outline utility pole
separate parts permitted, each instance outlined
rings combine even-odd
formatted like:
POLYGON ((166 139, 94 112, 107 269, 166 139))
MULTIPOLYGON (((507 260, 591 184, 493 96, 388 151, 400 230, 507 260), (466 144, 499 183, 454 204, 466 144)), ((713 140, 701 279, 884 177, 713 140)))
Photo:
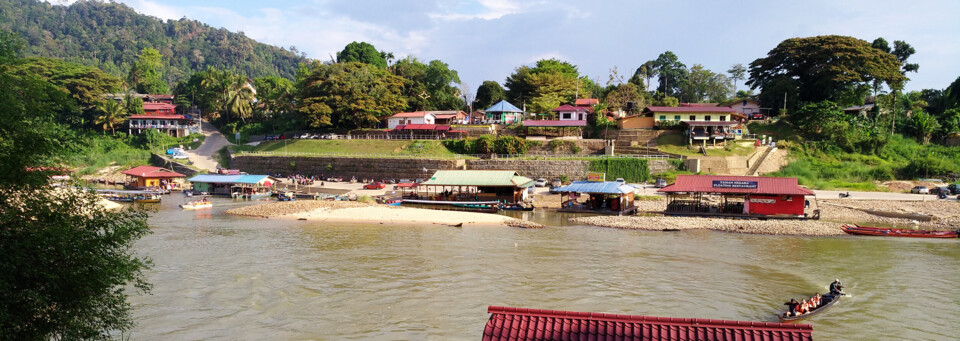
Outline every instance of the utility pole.
POLYGON ((784 97, 783 108, 784 112, 786 112, 787 104, 787 92, 784 93, 784 97))

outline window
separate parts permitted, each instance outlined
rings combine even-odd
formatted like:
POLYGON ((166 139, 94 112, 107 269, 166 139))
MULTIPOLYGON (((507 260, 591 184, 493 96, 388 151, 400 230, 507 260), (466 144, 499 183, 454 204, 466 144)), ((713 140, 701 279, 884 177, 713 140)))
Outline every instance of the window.
POLYGON ((690 115, 689 118, 690 121, 696 121, 696 116, 694 115, 690 115))
POLYGON ((566 119, 571 119, 571 113, 562 113, 562 119, 568 120, 566 119))
POLYGON ((726 116, 722 115, 719 117, 719 121, 726 121, 726 116))
POLYGON ((674 117, 674 121, 679 121, 681 120, 681 116, 679 115, 675 115, 674 117))
POLYGON ((664 121, 666 120, 666 116, 665 115, 661 115, 659 119, 660 121, 664 121))
POLYGON ((706 121, 711 121, 711 117, 710 115, 706 115, 704 119, 706 121))
POLYGON ((781 199, 781 201, 792 201, 793 197, 791 196, 782 196, 781 199))

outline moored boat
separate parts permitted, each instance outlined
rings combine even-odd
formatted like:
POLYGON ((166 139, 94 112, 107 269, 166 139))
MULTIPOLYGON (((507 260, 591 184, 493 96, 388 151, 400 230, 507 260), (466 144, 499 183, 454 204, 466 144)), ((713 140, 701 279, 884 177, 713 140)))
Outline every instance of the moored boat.
POLYGON ((158 194, 142 194, 144 195, 139 195, 133 200, 137 203, 160 203, 161 201, 161 196, 158 194))
POLYGON ((942 231, 920 230, 872 227, 844 224, 841 228, 845 233, 856 235, 884 236, 889 237, 902 237, 925 238, 958 238, 960 235, 960 231, 942 231))
POLYGON ((282 192, 278 194, 278 201, 295 201, 296 199, 296 194, 293 192, 282 192))
POLYGON ((843 294, 842 293, 836 295, 826 294, 821 296, 821 304, 817 307, 811 310, 807 313, 802 315, 794 316, 784 316, 787 314, 782 312, 779 316, 780 323, 781 322, 793 321, 802 319, 818 314, 822 312, 827 308, 837 303, 839 299, 843 294))
POLYGON ((179 205, 183 209, 188 209, 192 210, 201 209, 212 208, 212 204, 210 201, 204 200, 199 200, 195 201, 191 201, 187 203, 179 205))

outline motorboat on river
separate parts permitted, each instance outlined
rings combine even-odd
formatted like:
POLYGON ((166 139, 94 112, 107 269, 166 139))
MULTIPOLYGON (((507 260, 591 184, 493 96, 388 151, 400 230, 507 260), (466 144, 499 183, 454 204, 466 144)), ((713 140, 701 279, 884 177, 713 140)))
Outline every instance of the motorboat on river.
POLYGON ((841 229, 848 234, 893 237, 935 238, 958 238, 960 231, 942 231, 920 230, 907 229, 883 228, 844 224, 841 229))
POLYGON ((817 307, 804 314, 795 316, 785 316, 788 314, 785 312, 780 314, 779 317, 780 322, 794 321, 802 319, 818 314, 822 312, 839 301, 839 298, 844 295, 841 293, 836 295, 828 294, 821 295, 821 304, 817 307))
POLYGON ((205 199, 201 200, 197 200, 188 202, 180 205, 181 208, 187 210, 192 210, 212 208, 212 203, 205 199))

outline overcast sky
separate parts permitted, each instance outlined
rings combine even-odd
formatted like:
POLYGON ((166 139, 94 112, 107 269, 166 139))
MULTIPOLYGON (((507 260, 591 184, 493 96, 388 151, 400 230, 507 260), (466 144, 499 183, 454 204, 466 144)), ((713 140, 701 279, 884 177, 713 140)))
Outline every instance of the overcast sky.
POLYGON ((424 61, 438 59, 448 63, 473 90, 484 80, 502 81, 518 66, 544 58, 557 58, 576 64, 582 73, 605 85, 614 66, 627 78, 641 64, 671 50, 688 66, 700 64, 716 72, 724 72, 737 63, 747 64, 763 56, 783 39, 830 34, 848 35, 869 41, 881 36, 889 41, 904 40, 918 51, 909 61, 920 64, 919 72, 909 74, 908 91, 929 88, 943 89, 960 75, 960 1, 826 0, 780 1, 761 0, 725 1, 656 1, 634 0, 593 1, 557 0, 283 0, 262 1, 246 0, 118 0, 142 13, 166 19, 190 18, 233 31, 240 31, 261 42, 286 47, 295 46, 312 58, 327 60, 351 41, 366 41, 399 57, 412 55, 424 61))

